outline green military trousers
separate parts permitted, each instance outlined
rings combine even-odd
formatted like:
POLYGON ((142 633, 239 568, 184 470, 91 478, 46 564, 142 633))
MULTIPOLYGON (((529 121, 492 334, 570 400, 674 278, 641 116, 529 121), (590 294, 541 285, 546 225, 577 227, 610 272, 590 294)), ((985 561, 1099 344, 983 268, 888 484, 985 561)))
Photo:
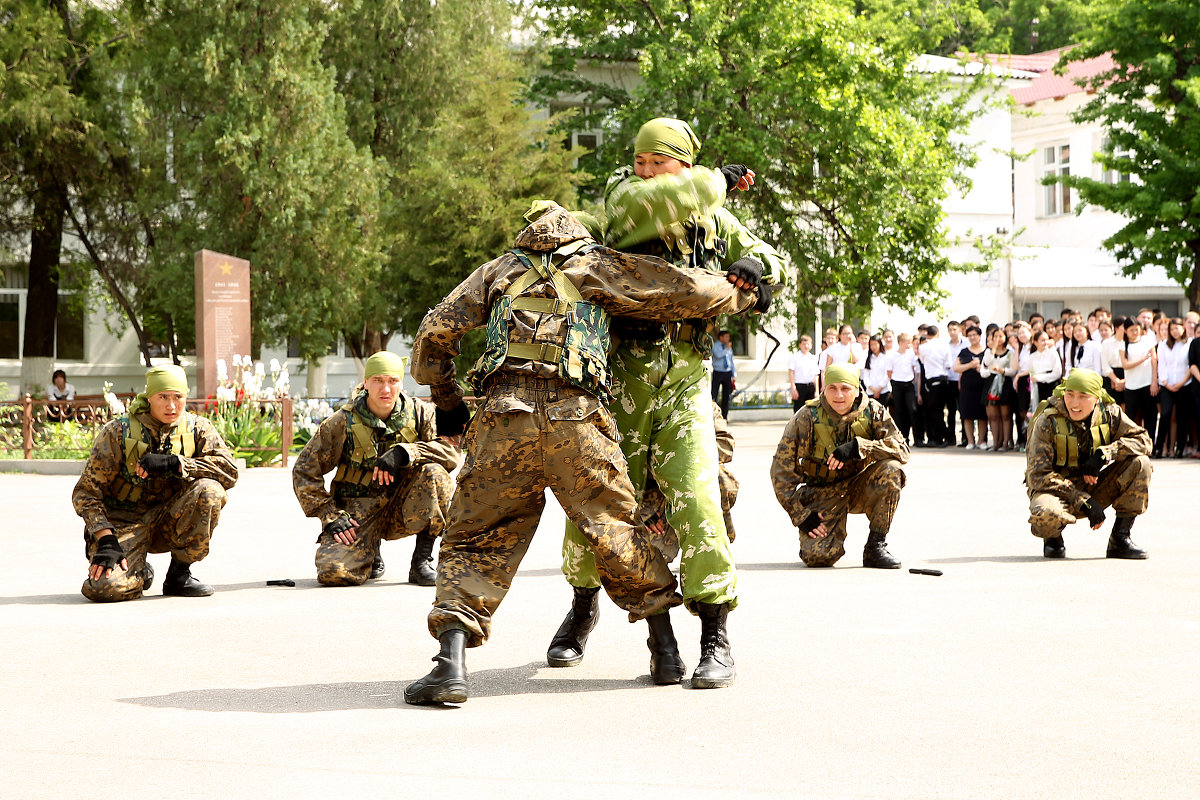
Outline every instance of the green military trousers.
MULTIPOLYGON (((690 343, 622 341, 611 356, 614 399, 610 407, 622 438, 621 447, 628 465, 628 472, 639 503, 651 475, 666 498, 666 522, 677 532, 681 549, 680 580, 685 603, 693 612, 696 603, 737 605, 736 573, 723 516, 718 479, 719 464, 708 379, 701 354, 690 343)), ((568 521, 563 547, 563 572, 573 587, 592 588, 600 586, 591 549, 577 528, 568 521)))

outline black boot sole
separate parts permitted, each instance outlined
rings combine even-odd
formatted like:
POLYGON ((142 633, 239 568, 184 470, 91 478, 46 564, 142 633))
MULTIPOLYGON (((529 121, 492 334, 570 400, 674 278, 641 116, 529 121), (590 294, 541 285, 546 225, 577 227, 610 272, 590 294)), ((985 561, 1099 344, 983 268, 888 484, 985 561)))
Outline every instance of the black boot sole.
POLYGON ((408 581, 411 584, 421 586, 436 586, 436 577, 432 578, 425 578, 411 571, 409 572, 408 581))
POLYGON ((901 563, 870 563, 863 561, 863 568, 880 569, 898 569, 902 566, 901 563))
POLYGON ((1106 558, 1133 560, 1144 560, 1148 558, 1148 553, 1143 552, 1137 553, 1132 553, 1125 551, 1118 552, 1110 552, 1106 553, 1106 558))
POLYGON ((709 677, 699 677, 693 675, 690 682, 690 687, 694 689, 704 689, 725 688, 730 686, 734 683, 736 676, 736 672, 726 677, 717 678, 709 677))
POLYGON ((426 705, 446 703, 464 703, 468 697, 466 681, 452 680, 439 684, 426 684, 418 680, 404 689, 404 698, 406 703, 416 705, 426 705))
POLYGON ((681 683, 686 672, 686 668, 681 661, 678 661, 678 666, 674 668, 668 667, 661 665, 656 666, 653 662, 651 664, 650 675, 652 682, 656 685, 677 685, 681 683))
POLYGON ((211 587, 203 584, 190 586, 189 585, 177 586, 172 586, 168 584, 164 584, 162 591, 163 596, 194 597, 204 597, 211 596, 214 592, 211 587))

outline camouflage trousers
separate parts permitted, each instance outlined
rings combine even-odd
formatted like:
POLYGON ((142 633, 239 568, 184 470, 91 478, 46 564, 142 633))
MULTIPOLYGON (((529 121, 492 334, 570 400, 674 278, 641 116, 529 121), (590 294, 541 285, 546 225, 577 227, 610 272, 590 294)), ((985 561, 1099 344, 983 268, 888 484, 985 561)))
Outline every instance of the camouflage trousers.
POLYGON ((800 508, 787 509, 792 518, 805 518, 813 512, 821 513, 828 533, 824 538, 811 538, 805 533, 799 533, 800 548, 799 555, 803 562, 810 567, 832 567, 845 553, 844 543, 847 537, 847 514, 864 514, 868 518, 871 532, 886 534, 890 529, 906 478, 900 462, 891 459, 873 462, 852 477, 827 486, 803 485, 793 498, 800 508))
POLYGON ((329 533, 320 533, 315 559, 318 583, 329 586, 361 585, 368 580, 374 560, 380 549, 381 542, 423 533, 436 537, 442 533, 454 491, 454 482, 441 464, 430 463, 405 470, 392 492, 375 496, 343 499, 342 506, 359 525, 356 540, 350 545, 341 544, 329 533))
MULTIPOLYGON (((740 486, 739 482, 725 464, 720 464, 719 469, 719 484, 721 504, 727 538, 731 543, 735 541, 736 534, 731 515, 731 510, 736 501, 740 486)), ((651 478, 643 496, 637 518, 645 523, 666 519, 666 508, 665 499, 656 482, 651 478)), ((656 534, 643 524, 643 534, 662 552, 669 564, 679 555, 680 549, 678 535, 668 524, 662 534, 656 534)))
MULTIPOLYGON (((81 588, 82 595, 95 602, 113 602, 135 599, 142 596, 147 554, 171 552, 174 557, 185 563, 195 563, 207 556, 212 535, 227 499, 226 491, 217 481, 210 479, 197 479, 172 498, 153 508, 128 511, 111 511, 109 517, 113 530, 126 554, 127 570, 115 568, 109 576, 98 580, 86 579, 81 588)), ((97 544, 85 533, 85 556, 90 561, 97 544)))
POLYGON ((634 519, 636 507, 611 416, 594 396, 559 380, 503 376, 493 382, 464 438, 465 458, 440 551, 435 605, 428 618, 429 631, 436 637, 453 628, 467 630, 469 647, 479 646, 490 636, 491 618, 505 596, 534 535, 545 504, 545 488, 549 488, 595 552, 600 579, 608 595, 636 621, 680 604, 675 579, 662 555, 638 533, 634 519))
MULTIPOLYGON (((1111 507, 1117 516, 1136 516, 1144 513, 1148 506, 1148 490, 1152 469, 1150 457, 1139 455, 1120 460, 1102 472, 1096 485, 1088 487, 1082 478, 1072 479, 1072 483, 1081 491, 1089 494, 1103 510, 1111 507)), ((1034 493, 1030 499, 1030 521, 1032 535, 1043 539, 1060 536, 1066 526, 1086 517, 1082 510, 1077 514, 1070 510, 1068 503, 1056 495, 1045 493, 1034 493)))
MULTIPOLYGON (((615 400, 612 406, 630 479, 639 498, 643 495, 651 475, 665 498, 666 522, 678 537, 680 549, 680 578, 685 603, 693 610, 696 603, 737 605, 736 572, 724 521, 719 484, 718 455, 706 372, 701 355, 689 343, 649 344, 623 341, 611 358, 615 400)), ((563 546, 563 573, 574 587, 594 587, 599 585, 592 555, 578 529, 568 524, 563 546)))

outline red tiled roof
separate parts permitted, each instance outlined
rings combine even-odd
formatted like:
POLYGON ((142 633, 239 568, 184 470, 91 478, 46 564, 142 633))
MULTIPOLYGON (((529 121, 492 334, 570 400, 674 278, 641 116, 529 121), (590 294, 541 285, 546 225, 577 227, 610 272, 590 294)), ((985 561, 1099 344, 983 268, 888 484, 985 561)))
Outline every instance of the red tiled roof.
MULTIPOLYGON (((1041 71, 1040 75, 1031 81, 1028 86, 1011 90, 1011 94, 1016 103, 1031 104, 1044 99, 1059 98, 1088 90, 1078 82, 1097 76, 1113 69, 1114 65, 1111 55, 1107 54, 1095 58, 1070 62, 1064 74, 1059 76, 1051 69, 1058 59, 1059 51, 1052 51, 1053 57, 1050 66, 1040 70, 1036 69, 1032 66, 1020 67, 1032 71, 1041 71)), ((1051 55, 1048 53, 1014 58, 1032 58, 1051 55)), ((1018 67, 1014 64, 1008 64, 1014 68, 1018 67)))

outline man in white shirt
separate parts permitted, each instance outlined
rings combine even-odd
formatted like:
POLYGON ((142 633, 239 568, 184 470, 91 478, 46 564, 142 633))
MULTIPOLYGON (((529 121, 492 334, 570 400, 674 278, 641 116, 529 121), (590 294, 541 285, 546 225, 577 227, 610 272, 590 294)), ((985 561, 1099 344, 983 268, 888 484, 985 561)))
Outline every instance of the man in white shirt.
POLYGON ((888 366, 892 389, 891 402, 893 417, 907 443, 919 410, 920 389, 916 371, 916 357, 910 349, 911 337, 908 333, 900 333, 897 346, 888 356, 888 366))
POLYGON ((799 339, 798 351, 792 353, 788 362, 788 368, 790 389, 793 411, 799 411, 803 404, 816 396, 816 377, 818 370, 817 356, 812 352, 812 340, 810 336, 804 335, 799 339))
MULTIPOLYGON (((959 386, 960 373, 951 368, 948 373, 949 387, 947 395, 947 427, 949 444, 953 445, 958 432, 957 414, 958 410, 959 386)), ((957 361, 960 352, 968 346, 968 342, 960 336, 961 326, 958 321, 953 320, 947 323, 948 346, 952 365, 957 361)), ((965 432, 959 446, 966 447, 965 432)))
POLYGON ((937 325, 928 325, 926 333, 926 341, 921 345, 919 355, 925 378, 924 414, 926 423, 927 447, 946 447, 953 443, 952 433, 947 431, 946 420, 947 397, 950 387, 948 376, 951 368, 950 349, 941 338, 937 325))

